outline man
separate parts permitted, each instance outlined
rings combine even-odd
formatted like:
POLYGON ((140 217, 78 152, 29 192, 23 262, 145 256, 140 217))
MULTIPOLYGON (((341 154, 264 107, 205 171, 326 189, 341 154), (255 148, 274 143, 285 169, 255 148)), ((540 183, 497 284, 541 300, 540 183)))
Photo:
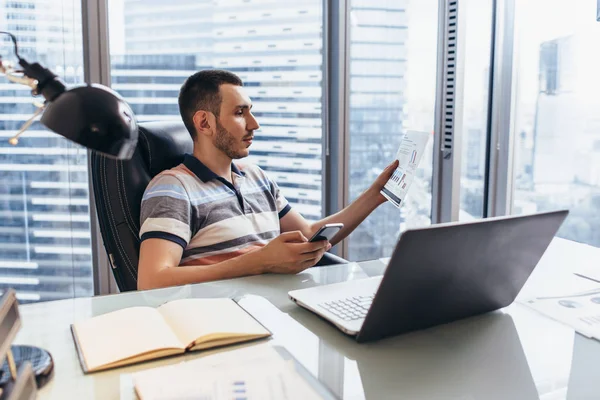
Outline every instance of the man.
POLYGON ((248 156, 250 147, 259 124, 251 112, 252 104, 237 76, 226 71, 209 70, 196 73, 187 79, 180 90, 179 107, 183 121, 194 141, 193 155, 186 155, 183 163, 156 176, 145 191, 141 208, 141 244, 138 271, 138 290, 194 283, 266 273, 297 273, 316 264, 327 250, 350 234, 373 210, 387 200, 379 193, 397 166, 396 162, 387 167, 368 190, 342 211, 315 223, 309 223, 289 205, 276 184, 259 167, 231 162, 248 156), (325 223, 341 223, 345 225, 330 243, 323 241, 311 243, 307 240, 325 223))

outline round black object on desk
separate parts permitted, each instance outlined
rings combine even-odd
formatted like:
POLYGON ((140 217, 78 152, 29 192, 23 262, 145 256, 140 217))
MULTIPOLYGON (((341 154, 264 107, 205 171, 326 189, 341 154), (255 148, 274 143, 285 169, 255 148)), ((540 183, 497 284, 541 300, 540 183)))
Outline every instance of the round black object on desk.
MULTIPOLYGON (((18 372, 24 362, 29 362, 31 363, 37 386, 39 388, 43 387, 52 377, 54 368, 54 362, 49 352, 39 347, 22 345, 12 345, 11 348, 17 370, 18 372)), ((5 359, 0 372, 0 387, 4 387, 8 381, 12 379, 7 361, 5 359)))

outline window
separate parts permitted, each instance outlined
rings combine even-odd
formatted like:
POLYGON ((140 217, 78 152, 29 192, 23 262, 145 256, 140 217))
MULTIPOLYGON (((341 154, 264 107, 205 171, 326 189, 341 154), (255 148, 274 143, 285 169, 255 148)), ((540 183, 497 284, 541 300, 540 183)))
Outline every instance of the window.
MULTIPOLYGON (((422 0, 417 2, 381 0, 351 0, 350 61, 350 117, 349 192, 351 201, 361 194, 394 158, 403 134, 408 129, 433 132, 434 121, 438 18, 437 13, 438 1, 422 0)), ((433 136, 429 142, 427 151, 421 160, 417 175, 400 210, 389 204, 384 204, 356 229, 349 238, 349 260, 366 260, 390 255, 401 231, 408 227, 430 225, 433 136)))
MULTIPOLYGON (((10 287, 17 289, 17 298, 22 303, 92 295, 93 291, 86 151, 36 123, 22 136, 17 146, 11 146, 7 141, 34 112, 33 99, 27 87, 10 83, 3 75, 0 79, 0 190, 0 292, 10 287)), ((0 20, 12 20, 11 33, 18 37, 20 54, 30 62, 37 61, 54 71, 68 84, 81 83, 83 67, 80 2, 74 0, 61 2, 11 1, 0 5, 0 20), (60 26, 60 35, 52 30, 60 26)), ((15 61, 10 40, 2 35, 0 51, 4 60, 15 61)))
POLYGON ((598 146, 600 138, 600 125, 598 92, 600 88, 600 78, 598 74, 600 59, 594 55, 600 36, 600 24, 595 21, 597 2, 593 0, 570 2, 555 0, 516 1, 516 77, 517 86, 512 98, 515 104, 514 152, 512 212, 516 214, 566 208, 571 213, 559 232, 559 236, 600 247, 600 152, 598 146))
POLYGON ((253 0, 236 2, 235 8, 228 2, 189 0, 174 0, 167 4, 161 0, 144 1, 110 0, 109 5, 111 41, 112 87, 123 95, 132 106, 139 121, 180 119, 177 103, 178 92, 184 80, 198 70, 215 68, 228 70, 241 76, 254 105, 253 111, 261 125, 250 151, 250 161, 260 166, 279 184, 283 193, 293 206, 308 219, 316 220, 322 217, 322 140, 323 134, 321 118, 322 96, 322 0, 302 0, 291 2, 280 0, 253 0))
POLYGON ((459 220, 466 221, 484 216, 484 199, 486 164, 487 131, 489 86, 490 80, 490 65, 493 19, 492 21, 493 5, 493 0, 469 0, 460 2, 461 11, 466 13, 464 28, 464 79, 462 133, 462 148, 460 207, 459 220))

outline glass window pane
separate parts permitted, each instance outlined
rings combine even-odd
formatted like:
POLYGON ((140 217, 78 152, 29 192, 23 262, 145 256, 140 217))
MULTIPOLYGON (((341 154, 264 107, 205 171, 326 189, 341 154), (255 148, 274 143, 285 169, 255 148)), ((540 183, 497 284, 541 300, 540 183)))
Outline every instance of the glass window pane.
MULTIPOLYGON (((13 286, 21 303, 93 295, 93 290, 88 193, 87 157, 86 150, 49 131, 36 121, 21 138, 17 146, 11 146, 8 142, 35 110, 29 88, 9 82, 5 76, 0 76, 0 292, 13 286)), ((69 85, 81 83, 83 79, 83 64, 80 2, 76 0, 57 2, 31 0, 0 2, 0 21, 6 24, 1 28, 16 35, 21 56, 32 63, 37 61, 57 74, 69 85)), ((1 55, 4 61, 16 62, 10 41, 2 35, 1 55)))
POLYGON ((184 80, 198 70, 215 68, 230 70, 241 77, 253 102, 253 112, 261 125, 251 149, 249 160, 267 171, 278 184, 293 207, 309 219, 316 220, 322 216, 322 113, 322 0, 302 0, 291 2, 280 0, 240 1, 206 0, 174 0, 166 3, 162 0, 109 0, 111 43, 112 87, 123 95, 132 106, 139 121, 180 119, 177 103, 178 92, 184 80))
POLYGON ((600 247, 600 121, 598 117, 600 80, 600 59, 595 52, 600 38, 600 24, 595 20, 597 0, 582 0, 575 2, 552 0, 516 1, 517 46, 516 55, 516 75, 514 139, 515 143, 513 199, 512 212, 516 214, 565 208, 570 209, 570 214, 559 232, 559 236, 600 247))
POLYGON ((461 3, 461 9, 466 13, 465 24, 464 55, 464 75, 462 145, 462 152, 460 206, 459 220, 466 221, 484 216, 484 199, 486 163, 487 129, 491 47, 493 0, 468 0, 461 3))
MULTIPOLYGON (((434 122, 438 16, 437 12, 438 2, 433 0, 410 1, 406 0, 352 0, 351 4, 350 148, 349 192, 351 201, 359 196, 394 158, 403 134, 408 129, 432 132, 434 122)), ((406 228, 430 224, 433 136, 429 142, 427 150, 421 161, 418 173, 400 210, 389 204, 384 204, 362 223, 349 238, 349 260, 363 260, 389 256, 395 245, 400 232, 406 228)))

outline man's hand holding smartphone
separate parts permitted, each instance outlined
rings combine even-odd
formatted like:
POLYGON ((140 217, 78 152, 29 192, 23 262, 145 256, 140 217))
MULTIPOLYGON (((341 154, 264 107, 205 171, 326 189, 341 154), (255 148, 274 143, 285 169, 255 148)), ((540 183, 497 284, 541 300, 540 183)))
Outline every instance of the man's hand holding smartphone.
POLYGON ((326 224, 317 231, 309 241, 306 238, 300 231, 287 232, 274 239, 262 249, 260 251, 264 258, 265 264, 263 272, 295 274, 315 265, 322 257, 325 252, 331 248, 329 241, 343 226, 343 224, 326 224))

